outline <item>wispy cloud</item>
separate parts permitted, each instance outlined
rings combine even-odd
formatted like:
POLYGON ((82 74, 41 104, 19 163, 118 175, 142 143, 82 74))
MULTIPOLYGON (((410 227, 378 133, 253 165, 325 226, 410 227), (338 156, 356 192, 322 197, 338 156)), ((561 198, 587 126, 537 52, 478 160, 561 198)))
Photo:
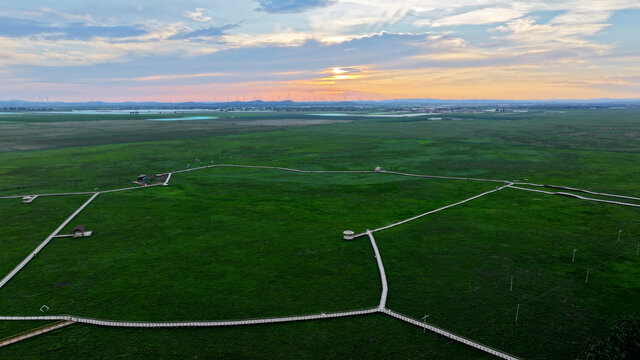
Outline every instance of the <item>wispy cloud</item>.
POLYGON ((515 19, 523 16, 526 14, 529 7, 523 6, 515 6, 511 7, 493 7, 478 9, 460 14, 445 17, 434 21, 426 20, 417 21, 417 24, 422 25, 429 25, 436 27, 462 25, 477 25, 501 23, 515 19))
POLYGON ((534 19, 530 17, 525 17, 508 22, 506 25, 502 25, 495 28, 496 31, 507 33, 506 39, 511 40, 520 45, 535 46, 538 50, 545 49, 570 48, 591 50, 601 54, 606 52, 611 49, 611 45, 592 42, 587 38, 597 33, 609 25, 605 23, 556 23, 540 24, 534 19))
POLYGON ((185 39, 201 37, 206 37, 208 38, 213 37, 217 37, 221 36, 225 34, 227 30, 228 30, 238 26, 234 24, 226 24, 228 25, 216 26, 214 25, 204 28, 197 29, 185 28, 184 31, 179 32, 167 38, 173 40, 185 39))
POLYGON ((146 81, 156 81, 169 80, 182 79, 203 78, 218 77, 225 76, 229 76, 233 74, 227 73, 198 73, 196 74, 190 74, 168 75, 155 75, 151 76, 137 77, 130 79, 117 79, 120 80, 125 80, 146 81))
POLYGON ((285 29, 273 33, 255 34, 232 34, 224 36, 223 38, 225 42, 234 47, 242 47, 265 46, 298 46, 313 38, 313 34, 309 33, 310 32, 297 31, 293 29, 285 29))
POLYGON ((81 23, 70 23, 62 25, 56 25, 48 24, 43 22, 4 16, 0 16, 0 36, 13 37, 39 36, 44 37, 62 39, 89 39, 97 37, 109 37, 113 38, 132 37, 138 36, 146 34, 146 31, 137 26, 114 26, 88 25, 81 23))
POLYGON ((258 10, 259 10, 271 13, 299 13, 313 8, 329 6, 337 2, 337 0, 256 0, 259 4, 258 10))
POLYGON ((185 17, 186 17, 195 21, 202 22, 207 22, 212 20, 213 19, 209 16, 205 16, 204 13, 207 10, 204 8, 196 8, 195 11, 185 11, 184 13, 185 17))
POLYGON ((74 22, 81 22, 87 24, 99 24, 91 14, 74 14, 62 11, 51 9, 47 7, 43 7, 36 11, 28 11, 36 14, 51 15, 56 18, 74 22))

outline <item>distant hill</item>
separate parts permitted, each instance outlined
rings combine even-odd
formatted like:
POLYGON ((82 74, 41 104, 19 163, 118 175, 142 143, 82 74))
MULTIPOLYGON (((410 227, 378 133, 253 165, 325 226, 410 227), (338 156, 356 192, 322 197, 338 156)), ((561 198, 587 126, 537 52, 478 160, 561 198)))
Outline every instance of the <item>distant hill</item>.
POLYGON ((214 102, 107 102, 100 101, 82 102, 44 102, 17 100, 0 101, 0 109, 18 108, 23 109, 147 109, 151 108, 164 109, 201 109, 224 108, 257 108, 261 109, 272 108, 358 108, 381 107, 410 107, 433 106, 564 106, 616 106, 625 105, 640 106, 640 99, 616 99, 610 98, 588 99, 530 100, 478 99, 461 100, 457 99, 428 99, 398 99, 374 101, 370 100, 356 101, 327 101, 297 102, 289 100, 281 101, 264 101, 260 100, 248 101, 214 102))

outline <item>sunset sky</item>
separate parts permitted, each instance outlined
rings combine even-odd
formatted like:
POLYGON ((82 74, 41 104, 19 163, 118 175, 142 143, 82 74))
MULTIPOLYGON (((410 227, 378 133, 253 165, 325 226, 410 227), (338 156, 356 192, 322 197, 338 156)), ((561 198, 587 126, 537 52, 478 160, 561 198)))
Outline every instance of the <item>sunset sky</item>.
POLYGON ((119 0, 101 1, 73 0, 0 1, 0 100, 18 99, 36 101, 160 101, 295 100, 302 101, 417 98, 462 99, 640 98, 640 0, 568 0, 564 1, 448 0, 236 0, 232 1, 202 0, 119 0))

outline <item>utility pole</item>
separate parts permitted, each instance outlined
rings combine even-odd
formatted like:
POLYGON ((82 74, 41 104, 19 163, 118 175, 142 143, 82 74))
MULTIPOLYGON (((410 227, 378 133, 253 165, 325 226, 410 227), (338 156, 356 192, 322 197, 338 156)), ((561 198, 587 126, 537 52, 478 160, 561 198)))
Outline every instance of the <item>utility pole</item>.
POLYGON ((588 283, 589 273, 590 269, 588 267, 586 275, 585 283, 588 283))
POLYGON ((517 308, 515 320, 516 324, 518 321, 519 311, 520 305, 519 303, 517 306, 517 308))
POLYGON ((425 315, 425 316, 420 319, 422 319, 424 324, 423 329, 423 333, 427 332, 426 331, 426 319, 431 315, 425 315))
POLYGON ((619 243, 620 239, 622 230, 619 230, 617 242, 618 241, 619 243))
POLYGON ((578 249, 573 249, 572 264, 575 260, 575 256, 576 252, 578 249))

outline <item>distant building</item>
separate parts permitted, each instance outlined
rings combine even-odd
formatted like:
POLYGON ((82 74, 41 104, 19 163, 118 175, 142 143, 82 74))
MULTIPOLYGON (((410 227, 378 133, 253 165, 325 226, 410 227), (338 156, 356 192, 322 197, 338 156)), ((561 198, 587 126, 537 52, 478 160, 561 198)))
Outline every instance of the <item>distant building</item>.
POLYGON ((38 196, 36 195, 30 195, 22 197, 22 198, 23 203, 29 203, 33 202, 33 200, 38 196))
POLYGON ((135 182, 143 186, 146 186, 148 181, 149 181, 148 177, 144 174, 140 174, 135 182))
POLYGON ((84 237, 85 229, 83 225, 79 225, 73 228, 73 237, 76 238, 80 237, 84 237))

